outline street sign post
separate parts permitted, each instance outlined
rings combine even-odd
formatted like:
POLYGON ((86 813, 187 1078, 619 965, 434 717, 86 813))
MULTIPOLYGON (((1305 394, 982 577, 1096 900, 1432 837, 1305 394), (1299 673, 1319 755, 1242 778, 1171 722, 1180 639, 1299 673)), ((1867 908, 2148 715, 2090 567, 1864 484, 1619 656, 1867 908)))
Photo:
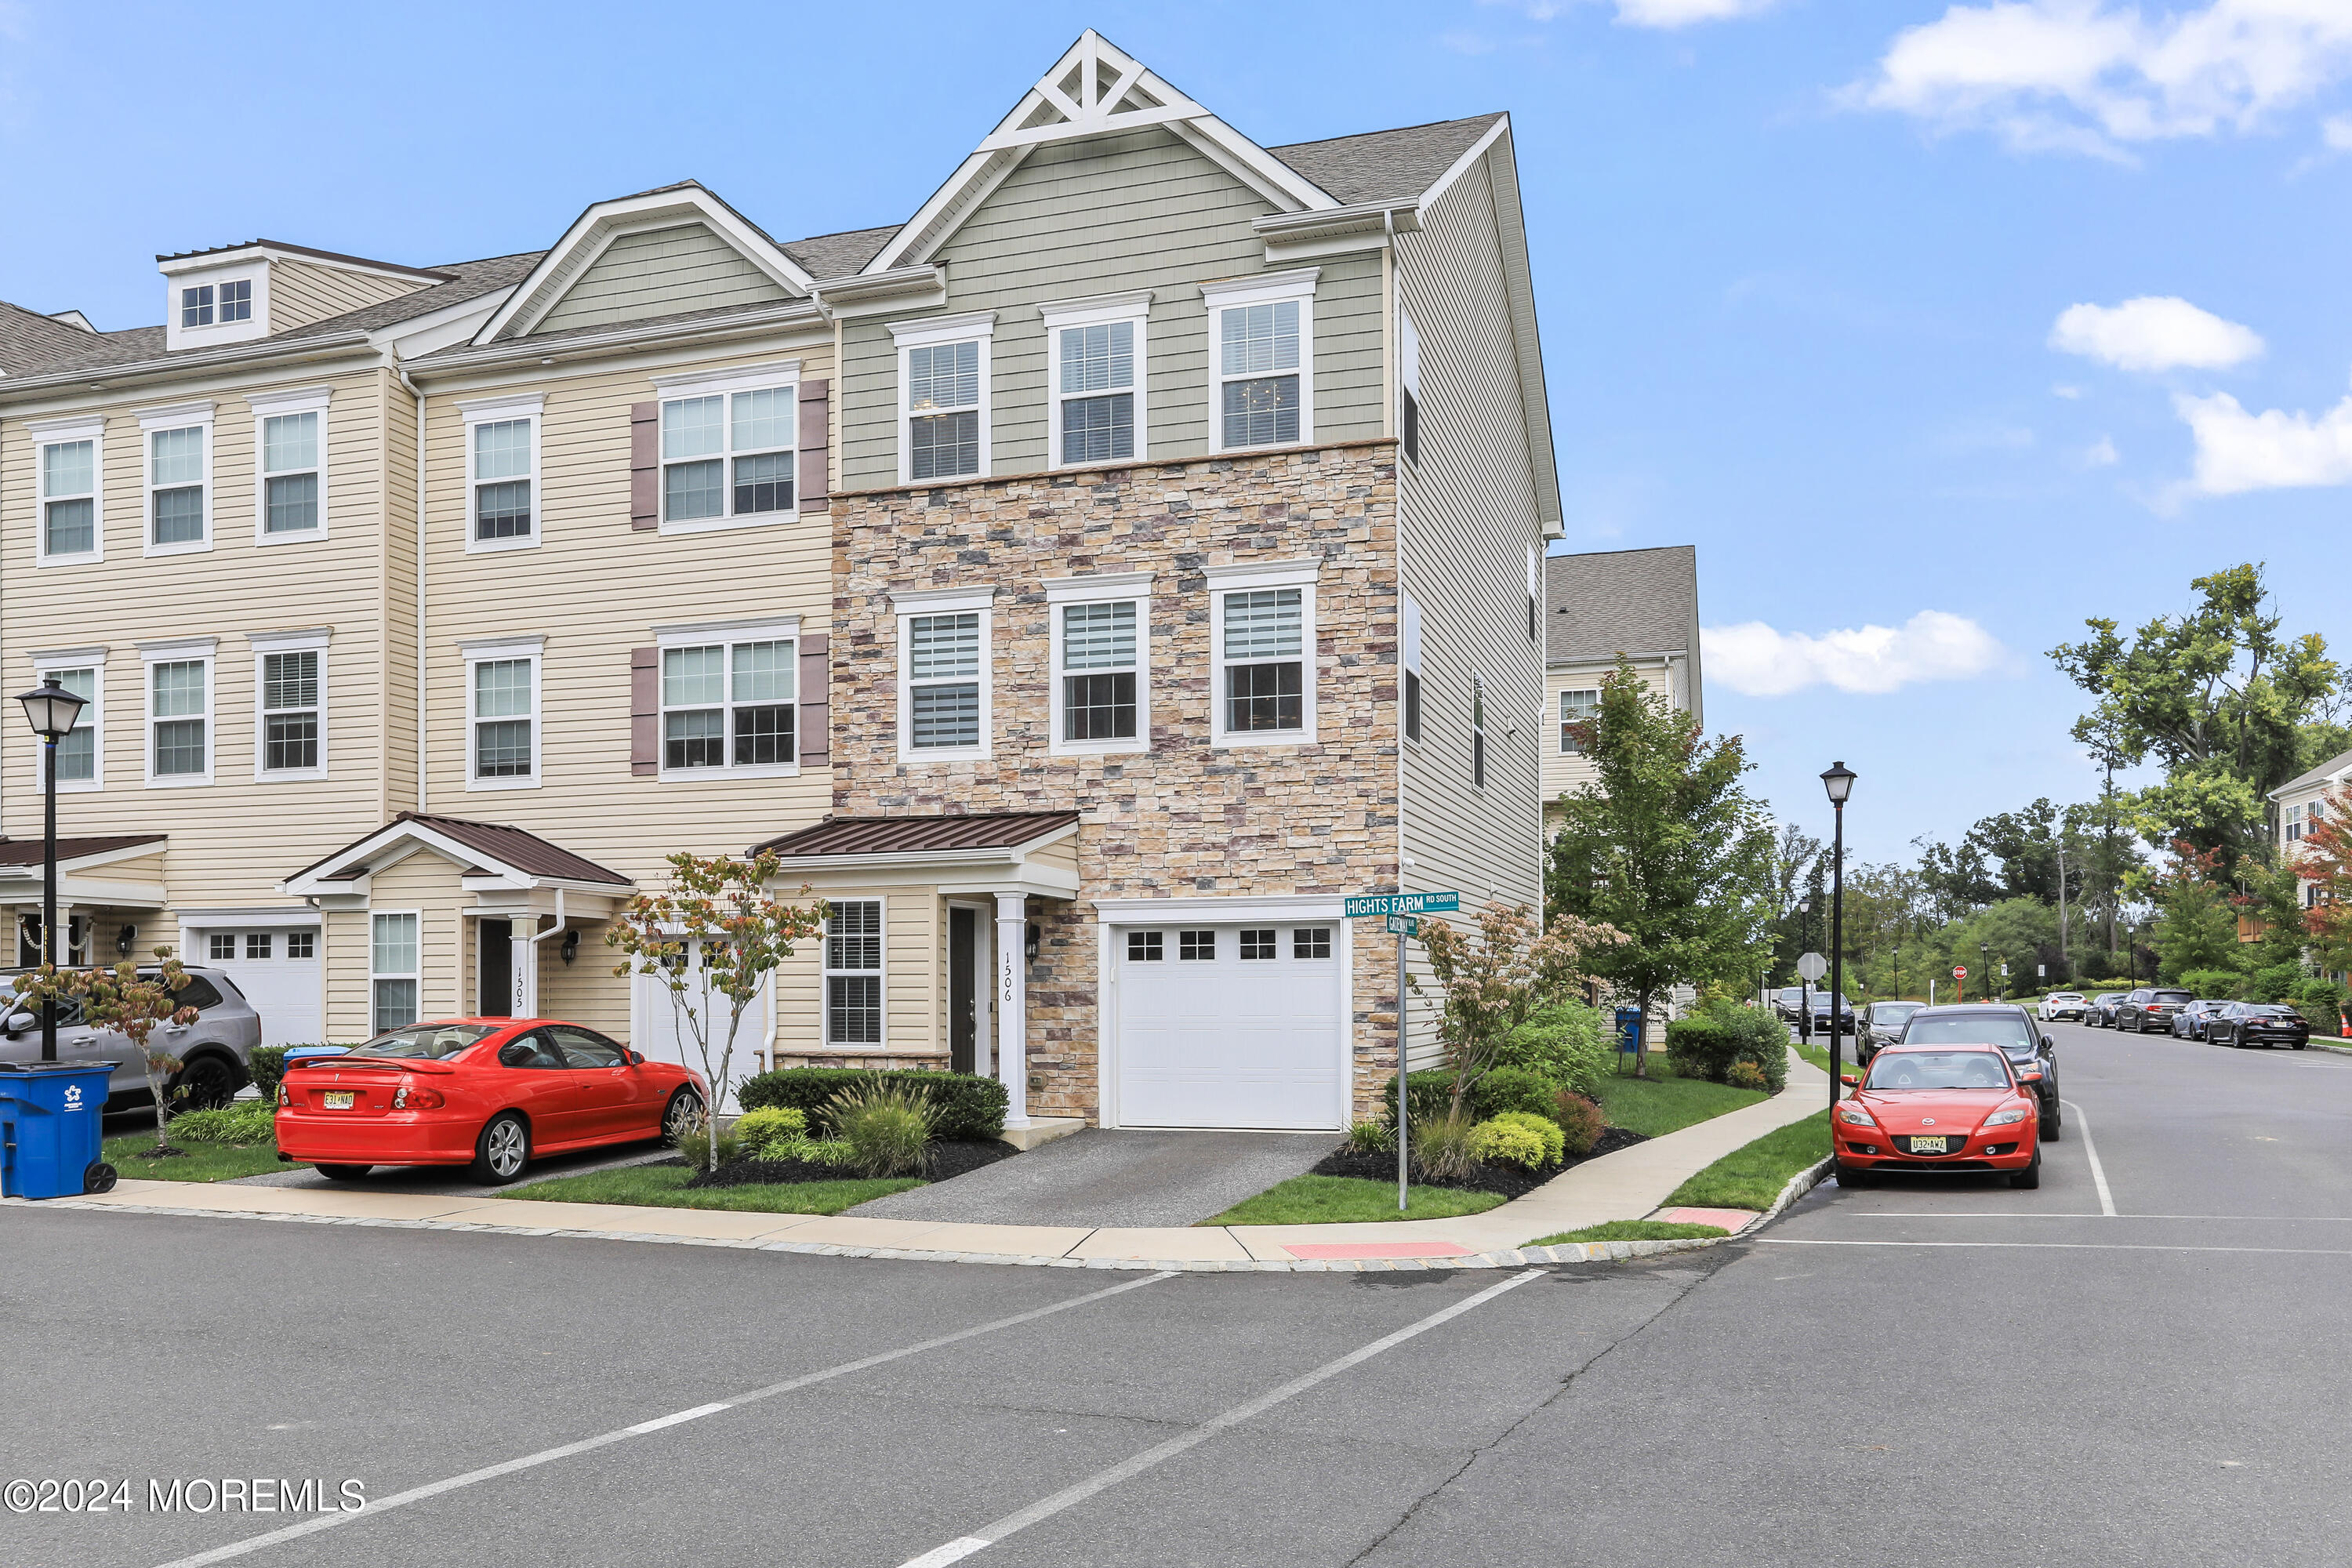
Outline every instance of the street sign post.
POLYGON ((1965 1002, 1965 982, 1968 973, 1966 965, 1956 965, 1952 971, 1953 977, 1958 984, 1956 987, 1956 1002, 1965 1002))
POLYGON ((1396 1066, 1396 1137, 1398 1165, 1398 1206, 1401 1214, 1409 1209, 1408 1100, 1409 983, 1406 940, 1418 937, 1419 913, 1458 911, 1461 897, 1456 889, 1438 892, 1353 895, 1344 898, 1344 912, 1348 919, 1383 917, 1386 931, 1396 938, 1398 1060, 1396 1066))
MULTIPOLYGON (((1807 951, 1797 962, 1796 967, 1804 984, 1801 995, 1799 1035, 1801 1039, 1809 1042, 1811 1035, 1811 987, 1825 974, 1829 966, 1826 959, 1819 952, 1807 951)), ((1832 1014, 1836 1010, 1832 1002, 1832 1014)))
POLYGON ((1827 960, 1818 952, 1807 952, 1797 962, 1797 971, 1807 983, 1819 982, 1826 973, 1828 966, 1827 960))

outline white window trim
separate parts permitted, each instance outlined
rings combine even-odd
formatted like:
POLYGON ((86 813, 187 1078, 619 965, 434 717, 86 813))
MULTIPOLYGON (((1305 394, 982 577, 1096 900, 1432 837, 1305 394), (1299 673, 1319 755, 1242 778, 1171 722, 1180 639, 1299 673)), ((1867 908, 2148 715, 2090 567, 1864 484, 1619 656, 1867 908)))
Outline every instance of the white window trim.
POLYGON ((656 668, 657 782, 687 784, 726 780, 800 776, 803 739, 800 725, 799 658, 801 653, 800 619, 797 616, 763 620, 740 620, 654 627, 658 653, 656 668), (728 758, 718 767, 671 769, 667 763, 666 705, 660 700, 663 668, 659 658, 673 648, 719 647, 728 649, 722 677, 731 689, 720 706, 731 711, 732 647, 738 644, 788 640, 793 646, 794 731, 793 762, 786 763, 740 765, 732 763, 731 731, 723 753, 728 758))
POLYGON ((898 686, 897 739, 899 761, 915 763, 989 759, 992 754, 992 587, 978 589, 911 590, 891 595, 897 618, 898 686), (907 676, 910 666, 911 620, 917 616, 978 612, 980 642, 979 696, 981 743, 969 747, 916 749, 911 746, 912 684, 907 676))
POLYGON ((1203 570, 1212 606, 1211 637, 1212 668, 1210 728, 1212 745, 1218 748, 1314 744, 1317 741, 1319 674, 1317 636, 1317 584, 1320 562, 1294 560, 1209 566, 1203 570), (1297 731, 1232 731, 1225 728, 1227 697, 1224 645, 1225 595, 1232 592, 1295 586, 1302 589, 1302 727, 1297 731))
MULTIPOLYGON (((465 662, 465 722, 462 763, 465 788, 468 793, 536 789, 542 787, 546 738, 542 716, 544 666, 544 637, 533 636, 470 639, 458 643, 465 662), (528 717, 531 724, 531 772, 525 776, 484 779, 476 775, 474 745, 478 722, 476 669, 481 663, 527 659, 531 666, 531 699, 528 717)), ((469 503, 467 528, 471 528, 469 503)))
POLYGON ((254 777, 257 784, 326 780, 331 758, 329 628, 246 635, 253 656, 254 777), (264 703, 264 673, 268 655, 314 650, 318 655, 317 721, 320 763, 315 768, 270 770, 266 767, 267 729, 264 703))
POLYGON ((33 521, 37 566, 75 565, 104 562, 105 441, 106 418, 101 416, 78 416, 67 418, 27 422, 24 427, 34 442, 32 483, 34 488, 33 521), (47 494, 44 487, 45 452, 49 447, 77 443, 87 439, 92 444, 92 550, 53 554, 47 549, 47 494))
POLYGON ((1470 704, 1467 715, 1471 743, 1468 763, 1469 782, 1475 792, 1483 795, 1490 788, 1490 780, 1480 778, 1482 771, 1492 774, 1493 750, 1482 715, 1486 697, 1489 695, 1486 679, 1482 674, 1473 673, 1470 685, 1470 704), (1481 760, 1482 751, 1485 757, 1483 771, 1481 760))
POLYGON ((950 317, 885 323, 894 339, 897 361, 898 482, 927 488, 967 482, 992 475, 992 339, 996 311, 991 310, 950 317), (911 349, 970 341, 978 342, 978 466, 973 473, 916 480, 911 474, 911 420, 915 416, 908 406, 909 355, 911 349))
POLYGON ((877 906, 877 947, 880 964, 876 970, 836 970, 831 966, 829 933, 820 931, 820 980, 818 1004, 820 1035, 828 1054, 842 1050, 878 1053, 886 1049, 889 1042, 889 905, 886 896, 878 893, 868 896, 826 898, 826 904, 869 903, 877 906), (880 1000, 878 1038, 874 1042, 835 1042, 831 1038, 830 980, 837 976, 869 976, 877 978, 880 1000))
POLYGON ((367 996, 370 1035, 377 1033, 374 985, 380 980, 411 980, 416 986, 416 1020, 421 1021, 427 1017, 423 985, 424 950, 425 936, 424 910, 416 909, 371 910, 366 936, 369 952, 367 996), (415 921, 416 968, 407 972, 383 972, 376 969, 376 948, 373 933, 374 923, 379 918, 405 916, 415 921))
POLYGON ((214 783, 219 751, 216 639, 209 637, 143 643, 137 645, 142 660, 144 785, 149 788, 206 787, 214 783), (155 726, 163 718, 154 712, 153 672, 157 664, 201 661, 205 670, 205 709, 201 715, 173 715, 175 720, 200 716, 205 726, 205 766, 200 774, 158 775, 155 770, 155 726))
POLYGON ((270 268, 266 260, 236 262, 219 271, 195 270, 167 274, 166 352, 202 348, 214 348, 268 336, 270 303, 270 268), (204 325, 182 326, 182 290, 207 286, 213 289, 214 321, 204 325), (240 321, 225 322, 219 320, 219 293, 222 286, 246 280, 252 285, 249 316, 240 321))
POLYGON ((210 400, 139 412, 136 416, 141 428, 142 554, 148 558, 210 552, 214 542, 215 491, 214 486, 215 405, 210 400), (154 541, 153 499, 156 489, 152 440, 156 432, 196 428, 202 431, 201 488, 202 491, 202 534, 196 541, 161 544, 154 541))
POLYGON ((539 548, 545 537, 548 519, 541 458, 544 394, 522 394, 457 401, 462 418, 466 478, 463 507, 464 549, 467 553, 484 553, 539 548), (521 477, 531 484, 531 531, 524 537, 486 541, 477 538, 476 427, 481 425, 499 423, 516 419, 530 420, 529 472, 521 477))
POLYGON ((1397 690, 1399 734, 1402 742, 1418 749, 1423 742, 1407 727, 1408 704, 1407 679, 1409 676, 1419 700, 1421 728, 1426 729, 1426 682, 1423 672, 1423 616, 1418 601, 1410 592, 1400 589, 1399 678, 1397 690))
POLYGON ((1588 754, 1570 743, 1565 734, 1565 726, 1570 722, 1581 722, 1583 720, 1570 721, 1567 716, 1567 700, 1571 694, 1591 693, 1598 703, 1599 689, 1595 686, 1561 687, 1557 694, 1557 706, 1554 717, 1554 731, 1559 755, 1567 756, 1583 756, 1588 754))
POLYGON ((662 533, 690 534, 775 525, 795 520, 803 477, 800 471, 798 395, 801 362, 796 359, 759 365, 693 372, 651 378, 656 403, 656 444, 657 531, 662 533), (793 388, 792 437, 786 448, 794 454, 793 506, 771 511, 738 515, 733 509, 734 491, 731 402, 723 408, 721 424, 726 441, 717 457, 722 465, 722 513, 718 517, 673 521, 667 514, 667 487, 662 475, 669 461, 660 455, 660 404, 675 399, 707 396, 731 397, 735 393, 793 388))
POLYGON ((1409 461, 1419 467, 1419 426, 1423 410, 1420 374, 1420 338, 1407 307, 1400 300, 1395 308, 1398 340, 1398 405, 1396 413, 1396 429, 1399 453, 1405 453, 1406 407, 1409 399, 1413 411, 1414 451, 1406 455, 1409 461))
POLYGON ((1209 315, 1209 418, 1212 452, 1264 450, 1314 442, 1314 300, 1320 268, 1311 268, 1200 285, 1201 292, 1209 315), (1231 307, 1294 300, 1299 304, 1299 334, 1300 427, 1297 442, 1270 443, 1264 446, 1229 447, 1223 443, 1223 389, 1228 381, 1261 379, 1282 372, 1226 374, 1223 368, 1221 311, 1231 307))
MULTIPOLYGON (((1098 324, 1130 323, 1134 329, 1134 379, 1130 388, 1134 407, 1134 450, 1129 458, 1106 460, 1114 463, 1148 461, 1148 321, 1152 297, 1149 289, 1051 303, 1040 306, 1046 338, 1049 468, 1058 468, 1073 465, 1064 455, 1062 365, 1059 335, 1064 329, 1098 324)), ((1100 392, 1074 395, 1087 396, 1109 395, 1100 392)), ((1097 461, 1086 466, 1099 468, 1106 463, 1097 461)))
MULTIPOLYGON (((32 660, 35 686, 45 684, 51 671, 89 668, 92 671, 92 695, 77 721, 77 730, 86 723, 92 732, 93 772, 90 780, 59 780, 57 784, 58 794, 91 793, 103 789, 105 764, 105 685, 107 647, 99 647, 34 654, 32 660)), ((33 740, 36 785, 37 790, 42 742, 37 737, 33 740)))
POLYGON ((1143 572, 1045 580, 1044 584, 1050 615, 1050 755, 1086 755, 1140 753, 1150 750, 1150 573, 1143 572), (1137 649, 1136 678, 1137 736, 1132 740, 1070 741, 1064 739, 1066 699, 1064 656, 1064 609, 1066 605, 1130 602, 1137 606, 1137 649))
POLYGON ((316 387, 276 393, 250 395, 245 400, 253 413, 254 533, 257 545, 271 546, 311 542, 326 539, 330 533, 330 414, 331 388, 316 387), (317 460, 319 524, 315 529, 268 532, 267 482, 271 476, 264 470, 264 433, 268 418, 308 412, 318 414, 317 460))

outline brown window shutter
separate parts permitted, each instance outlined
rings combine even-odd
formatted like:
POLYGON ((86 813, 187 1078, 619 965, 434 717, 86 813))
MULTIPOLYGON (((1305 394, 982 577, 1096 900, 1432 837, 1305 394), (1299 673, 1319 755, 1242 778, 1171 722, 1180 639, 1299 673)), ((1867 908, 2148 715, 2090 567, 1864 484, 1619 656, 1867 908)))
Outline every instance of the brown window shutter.
POLYGON ((829 435, 829 379, 802 381, 799 386, 799 452, 796 466, 800 510, 828 510, 829 435))
POLYGON ((824 633, 803 637, 799 648, 798 759, 803 766, 829 766, 829 637, 824 633))
POLYGON ((631 650, 631 763, 633 775, 653 775, 658 773, 660 756, 659 649, 650 647, 631 650))
POLYGON ((656 401, 631 405, 631 518, 633 530, 656 530, 659 519, 659 464, 658 460, 659 405, 656 401))

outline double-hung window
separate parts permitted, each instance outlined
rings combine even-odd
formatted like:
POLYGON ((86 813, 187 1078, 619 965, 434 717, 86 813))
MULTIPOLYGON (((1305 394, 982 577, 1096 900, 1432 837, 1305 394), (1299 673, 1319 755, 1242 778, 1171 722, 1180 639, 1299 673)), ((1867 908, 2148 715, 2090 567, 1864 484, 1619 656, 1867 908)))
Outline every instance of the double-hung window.
POLYGON ((34 426, 38 488, 38 557, 42 562, 102 559, 101 529, 102 420, 84 418, 50 426, 34 426))
POLYGON ((1122 461, 1147 455, 1144 411, 1145 339, 1150 294, 1146 292, 1046 305, 1041 309, 1048 334, 1051 464, 1055 467, 1122 461))
POLYGON ((501 638, 461 646, 467 659, 467 788, 479 790, 536 787, 541 780, 539 765, 541 639, 501 638))
POLYGON ((831 902, 827 907, 824 970, 826 1044, 830 1047, 879 1046, 883 1041, 883 907, 880 900, 852 900, 831 902))
POLYGON ((794 722, 796 641, 789 637, 664 646, 661 650, 662 771, 665 774, 704 775, 789 769, 796 759, 794 722))
POLYGON ((990 424, 990 365, 993 312, 890 324, 899 358, 901 481, 922 482, 985 475, 989 469, 990 424))
POLYGON ((1418 465, 1420 458, 1421 389, 1418 335, 1409 312, 1400 304, 1396 311, 1399 345, 1399 401, 1397 432, 1401 450, 1407 458, 1418 465))
POLYGON ((900 629, 900 756, 907 761, 988 755, 991 733, 989 649, 992 593, 956 590, 909 593, 894 596, 900 629))
POLYGON ((459 402, 465 422, 467 478, 467 551, 481 551, 534 547, 543 532, 539 479, 541 395, 459 402))
POLYGON ((328 523, 328 473, 326 466, 329 390, 321 388, 248 397, 257 419, 256 540, 264 545, 323 538, 328 523))
POLYGON ((1475 789, 1485 790, 1487 780, 1487 760, 1486 687, 1482 677, 1474 676, 1472 683, 1471 729, 1472 732, 1472 780, 1475 789))
POLYGON ((798 402, 797 384, 786 383, 731 389, 723 386, 666 398, 660 403, 663 525, 708 524, 792 515, 794 511, 798 402))
POLYGON ((1312 668, 1314 563, 1211 567, 1206 573, 1213 599, 1213 659, 1215 742, 1222 744, 1281 743, 1313 740, 1315 728, 1312 668))
POLYGON ((420 950, 420 914, 414 912, 378 912, 372 915, 370 966, 372 1027, 375 1033, 409 1025, 417 1021, 419 1007, 420 950))
POLYGON ((278 780, 325 777, 326 757, 327 637, 323 632, 249 634, 256 656, 256 779, 278 780))
POLYGON ((37 664, 36 683, 51 682, 83 699, 85 704, 78 715, 74 729, 56 741, 56 776, 60 791, 97 789, 102 784, 100 663, 104 650, 92 650, 92 663, 67 665, 37 664))
POLYGON ((1213 416, 1217 450, 1301 444, 1312 440, 1312 298, 1317 268, 1202 288, 1213 319, 1212 338, 1213 416))
POLYGON ((141 416, 146 440, 147 552, 151 554, 205 549, 209 546, 211 405, 141 416))
POLYGON ((147 774, 149 785, 200 784, 212 783, 212 742, 214 643, 207 639, 142 646, 146 669, 148 716, 147 774))
POLYGON ((1598 689, 1564 689, 1559 695, 1559 752, 1565 755, 1580 754, 1582 750, 1571 727, 1590 721, 1598 712, 1600 695, 1598 689))
POLYGON ((1149 749, 1149 574, 1119 574, 1048 581, 1045 585, 1052 618, 1052 751, 1064 753, 1143 751, 1149 749))

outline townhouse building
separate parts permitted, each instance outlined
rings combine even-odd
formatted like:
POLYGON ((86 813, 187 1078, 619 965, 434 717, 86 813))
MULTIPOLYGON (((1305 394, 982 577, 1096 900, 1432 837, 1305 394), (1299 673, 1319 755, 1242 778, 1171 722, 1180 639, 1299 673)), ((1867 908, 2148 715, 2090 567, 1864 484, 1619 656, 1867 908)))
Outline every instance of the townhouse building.
POLYGON ((1548 817, 1555 815, 1559 799, 1593 781, 1594 770, 1568 728, 1590 718, 1597 707, 1601 681, 1615 670, 1620 655, 1629 659, 1645 688, 1704 724, 1696 549, 1688 545, 1549 556, 1545 563, 1547 616, 1542 794, 1548 817))
MULTIPOLYGON (((2335 756, 2268 793, 2267 798, 2274 804, 2281 863, 2294 865, 2305 852, 2302 841, 2313 826, 2326 819, 2332 798, 2352 783, 2352 751, 2335 756)), ((2300 884, 2305 906, 2316 901, 2322 890, 2317 884, 2307 880, 2300 884)))
MULTIPOLYGON (((69 673, 99 690, 88 750, 103 759, 66 803, 77 931, 173 931, 193 959, 312 966, 278 981, 279 1036, 348 1038, 407 1018, 477 1013, 562 1016, 664 1055, 678 1048, 664 994, 612 974, 604 925, 677 851, 777 854, 780 889, 825 900, 828 932, 789 960, 753 1023, 752 1065, 951 1066, 1003 1078, 1018 1120, 1057 1115, 1112 1125, 1337 1128, 1365 1110, 1398 1055, 1392 948, 1343 918, 1349 892, 1460 889, 1465 904, 1539 901, 1545 545, 1560 516, 1509 119, 1499 114, 1269 149, 1088 32, 904 222, 785 242, 695 183, 595 203, 543 252, 419 272, 406 292, 298 327, 272 315, 229 351, 16 313, 0 321, 0 572, 19 586, 0 612, 0 658, 14 679, 69 673), (321 547, 307 555, 268 542, 284 411, 322 412, 321 547), (205 436, 213 547, 199 560, 174 552, 182 407, 235 394, 256 425, 205 436), (79 570, 52 564, 44 509, 102 492, 79 570)), ((23 743, 5 772, 0 894, 18 909, 40 801, 23 743)), ((296 247, 257 246, 256 300, 297 300, 296 247)), ((176 310, 194 272, 165 262, 176 310)))

